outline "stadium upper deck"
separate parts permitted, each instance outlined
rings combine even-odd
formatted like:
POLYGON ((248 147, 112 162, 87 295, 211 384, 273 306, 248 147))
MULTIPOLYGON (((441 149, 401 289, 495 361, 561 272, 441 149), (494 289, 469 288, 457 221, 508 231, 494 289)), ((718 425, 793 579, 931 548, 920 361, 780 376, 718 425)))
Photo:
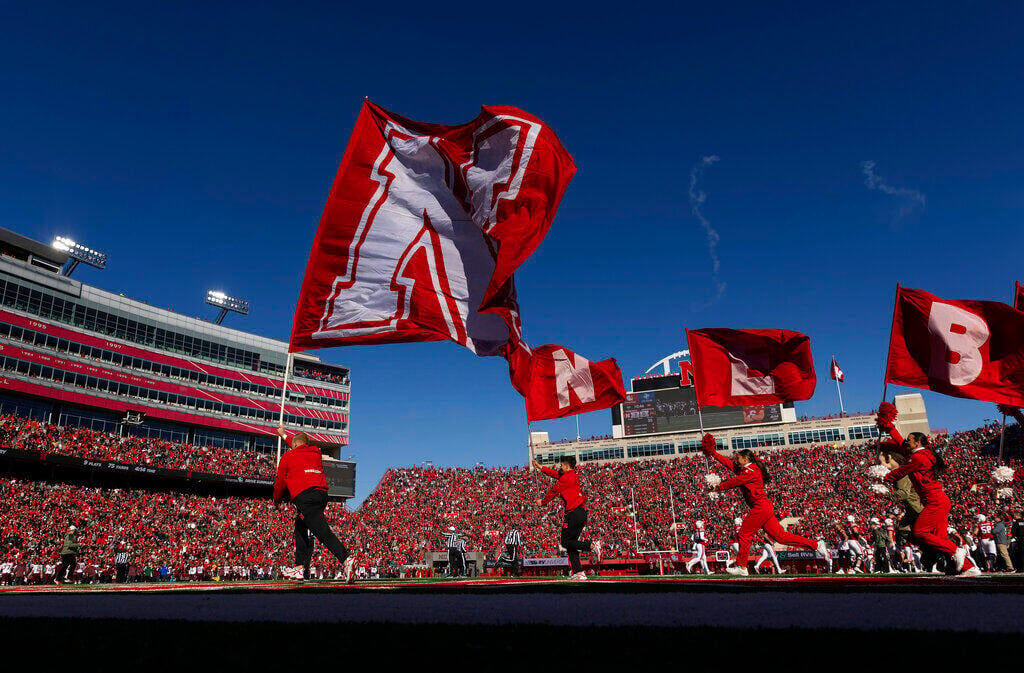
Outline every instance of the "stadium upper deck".
MULTIPOLYGON (((155 307, 81 283, 58 273, 68 255, 0 228, 0 412, 40 418, 66 426, 80 426, 204 445, 274 451, 288 344, 155 307), (124 422, 131 411, 133 423, 124 422)), ((349 369, 320 362, 316 357, 296 354, 288 389, 284 423, 292 430, 302 430, 337 459, 341 446, 348 443, 350 392, 349 369)))

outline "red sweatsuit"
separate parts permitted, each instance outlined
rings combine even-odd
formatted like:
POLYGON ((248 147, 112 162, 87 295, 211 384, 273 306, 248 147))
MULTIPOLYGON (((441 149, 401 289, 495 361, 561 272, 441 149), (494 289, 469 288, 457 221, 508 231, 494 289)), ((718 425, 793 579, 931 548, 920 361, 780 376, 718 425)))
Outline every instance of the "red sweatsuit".
POLYGON ((887 482, 894 483, 904 476, 908 476, 921 499, 924 508, 918 516, 912 527, 912 533, 918 541, 944 553, 952 555, 956 552, 958 546, 949 539, 947 532, 951 503, 935 476, 936 455, 928 448, 922 447, 912 451, 907 462, 897 469, 889 472, 883 479, 887 482))
MULTIPOLYGON (((283 455, 279 464, 273 490, 273 499, 275 503, 287 499, 292 499, 303 491, 309 488, 316 488, 327 491, 327 483, 323 472, 322 453, 317 447, 306 444, 289 450, 283 455)), ((286 440, 290 447, 291 440, 286 440)))
POLYGON ((569 471, 561 474, 556 470, 546 467, 541 467, 541 471, 546 475, 557 480, 545 494, 542 500, 542 504, 548 504, 557 494, 563 501, 566 514, 585 504, 585 500, 581 492, 577 475, 575 471, 569 471))
POLYGON ((738 463, 718 453, 715 449, 705 447, 705 452, 725 467, 734 472, 737 476, 719 484, 714 490, 721 491, 739 488, 750 509, 737 534, 739 545, 736 561, 736 565, 741 568, 746 568, 750 548, 754 535, 763 528, 767 536, 772 540, 781 544, 815 550, 817 546, 815 542, 803 537, 786 531, 775 516, 774 507, 768 499, 764 486, 762 472, 753 462, 741 467, 738 463))

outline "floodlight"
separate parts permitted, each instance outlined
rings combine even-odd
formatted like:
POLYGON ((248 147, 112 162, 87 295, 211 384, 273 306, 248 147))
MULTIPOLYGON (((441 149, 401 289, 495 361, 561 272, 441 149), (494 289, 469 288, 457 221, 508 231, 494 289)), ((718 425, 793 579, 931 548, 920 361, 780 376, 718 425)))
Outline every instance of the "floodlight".
POLYGON ((68 237, 58 236, 53 240, 52 247, 60 251, 67 253, 71 259, 66 269, 62 272, 64 276, 70 276, 79 263, 83 262, 98 269, 105 269, 107 262, 107 255, 77 243, 68 237))
POLYGON ((205 303, 222 309, 215 322, 220 326, 229 311, 243 315, 247 315, 249 311, 249 303, 244 300, 232 297, 221 291, 214 291, 212 290, 207 293, 205 303))

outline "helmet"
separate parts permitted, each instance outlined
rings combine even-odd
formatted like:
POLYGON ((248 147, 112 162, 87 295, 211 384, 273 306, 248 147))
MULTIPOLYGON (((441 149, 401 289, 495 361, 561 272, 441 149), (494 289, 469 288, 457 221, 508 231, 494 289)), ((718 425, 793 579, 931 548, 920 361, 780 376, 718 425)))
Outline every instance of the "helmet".
POLYGON ((76 531, 77 529, 77 527, 73 525, 71 525, 68 530, 72 532, 76 531))
POLYGON ((449 526, 448 530, 452 532, 454 532, 456 530, 454 526, 449 526))
POLYGON ((870 523, 875 524, 879 524, 880 522, 880 520, 876 517, 871 517, 870 519, 870 523))
POLYGON ((893 520, 890 518, 886 518, 884 523, 888 526, 893 524, 893 520))
POLYGON ((848 515, 847 520, 847 521, 851 523, 855 522, 855 517, 852 515, 848 515))
POLYGON ((987 519, 986 515, 982 514, 978 514, 976 518, 978 522, 985 522, 987 519))
POLYGON ((947 529, 947 534, 956 533, 956 529, 954 527, 950 526, 947 529))
POLYGON ((704 527, 704 522, 700 520, 696 520, 698 521, 695 521, 695 527, 699 529, 704 527))
POLYGON ((738 517, 734 519, 734 524, 738 526, 742 524, 743 523, 743 519, 739 517, 738 517))

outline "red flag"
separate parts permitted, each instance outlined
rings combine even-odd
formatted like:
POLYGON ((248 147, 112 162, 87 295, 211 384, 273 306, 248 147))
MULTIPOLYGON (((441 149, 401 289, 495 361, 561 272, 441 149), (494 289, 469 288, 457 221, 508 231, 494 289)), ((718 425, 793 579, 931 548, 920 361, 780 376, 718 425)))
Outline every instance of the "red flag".
POLYGON ((1015 285, 1015 297, 1014 304, 1015 308, 1019 311, 1024 311, 1024 286, 1021 285, 1019 281, 1015 285))
MULTIPOLYGON (((341 345, 453 340, 481 356, 504 355, 520 379, 530 376, 534 368, 520 363, 532 355, 524 341, 513 273, 543 240, 576 167, 552 130, 535 117, 513 107, 484 107, 477 119, 459 126, 424 124, 400 117, 365 101, 332 187, 310 255, 295 314, 290 350, 297 351, 341 345)), ((532 387, 529 380, 513 381, 519 391, 532 387)))
POLYGON ((687 337, 694 368, 696 393, 700 405, 733 407, 746 405, 771 404, 810 399, 816 387, 816 377, 808 336, 796 332, 774 329, 743 330, 718 328, 687 331, 687 337))
POLYGON ((841 383, 844 382, 845 377, 844 373, 839 366, 834 356, 831 361, 830 370, 830 377, 834 380, 836 380, 841 383))
MULTIPOLYGON (((520 390, 526 399, 528 421, 535 421, 562 417, 611 407, 623 401, 625 396, 622 374, 615 360, 609 359, 598 362, 591 362, 567 349, 554 345, 544 345, 533 350, 532 356, 527 360, 530 370, 525 389, 520 390)), ((517 372, 513 370, 513 381, 517 380, 517 372)))
POLYGON ((953 396, 1014 405, 1024 407, 1024 314, 1002 302, 941 299, 924 291, 900 288, 897 295, 886 380, 890 383, 931 390, 953 396))

